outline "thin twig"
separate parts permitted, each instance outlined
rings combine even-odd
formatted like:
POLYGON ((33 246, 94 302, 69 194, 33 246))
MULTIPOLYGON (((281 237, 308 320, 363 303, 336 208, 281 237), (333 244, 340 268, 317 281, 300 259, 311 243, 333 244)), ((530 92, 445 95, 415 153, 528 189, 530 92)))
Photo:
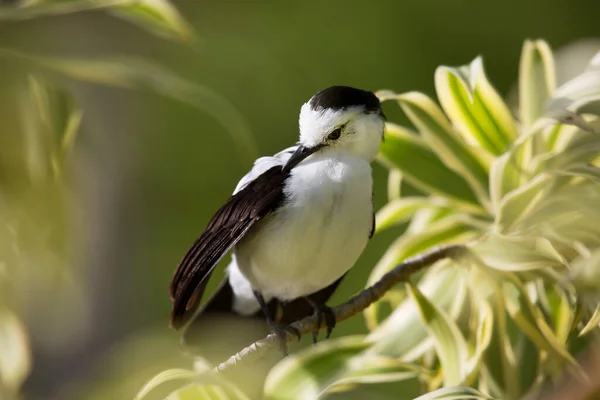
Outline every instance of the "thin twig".
MULTIPOLYGON (((387 273, 377 282, 349 300, 333 309, 337 322, 345 320, 362 311, 370 305, 383 297, 385 293, 397 284, 408 279, 411 275, 427 267, 440 260, 448 258, 456 258, 466 252, 466 248, 462 245, 439 246, 426 253, 406 260, 387 273)), ((270 334, 264 338, 253 343, 214 368, 215 372, 224 372, 234 367, 240 362, 258 358, 263 355, 271 348, 279 345, 279 337, 274 334, 270 334)), ((310 316, 292 324, 302 335, 324 327, 324 323, 317 327, 317 316, 310 316)), ((286 338, 287 342, 298 338, 288 332, 286 338)))

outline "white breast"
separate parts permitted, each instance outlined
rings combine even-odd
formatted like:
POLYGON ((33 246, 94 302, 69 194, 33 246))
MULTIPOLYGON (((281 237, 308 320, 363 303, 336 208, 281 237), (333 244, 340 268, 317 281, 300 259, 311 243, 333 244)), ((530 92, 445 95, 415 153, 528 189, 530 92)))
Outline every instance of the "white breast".
POLYGON ((273 214, 260 222, 236 247, 236 260, 240 271, 250 282, 253 288, 265 296, 288 300, 311 294, 333 283, 352 267, 366 246, 372 224, 372 181, 370 165, 364 160, 346 155, 311 157, 294 169, 285 186, 286 203, 273 214))

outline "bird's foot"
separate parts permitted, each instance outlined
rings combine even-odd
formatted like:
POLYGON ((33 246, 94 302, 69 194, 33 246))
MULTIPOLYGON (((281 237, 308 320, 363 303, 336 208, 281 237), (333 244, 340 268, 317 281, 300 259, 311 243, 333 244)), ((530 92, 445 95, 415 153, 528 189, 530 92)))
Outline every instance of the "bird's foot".
POLYGON ((323 321, 325 322, 327 330, 326 338, 329 338, 333 329, 336 325, 336 318, 332 308, 325 305, 314 305, 315 309, 314 313, 317 318, 317 324, 318 328, 312 332, 313 340, 316 345, 317 341, 318 331, 323 321))
POLYGON ((287 337, 288 333, 298 337, 299 342, 301 338, 301 334, 299 330, 291 325, 287 325, 275 323, 270 323, 269 328, 272 333, 276 334, 280 342, 280 348, 284 356, 287 356, 288 352, 287 347, 287 337))

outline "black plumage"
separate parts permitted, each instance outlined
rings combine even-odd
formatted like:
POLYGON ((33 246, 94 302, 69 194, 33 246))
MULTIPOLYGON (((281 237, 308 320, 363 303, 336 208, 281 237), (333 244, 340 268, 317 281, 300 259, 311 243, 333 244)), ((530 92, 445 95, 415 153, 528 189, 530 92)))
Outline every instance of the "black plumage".
POLYGON ((284 171, 280 165, 270 168, 231 197, 214 215, 201 235, 187 252, 178 266, 173 276, 170 287, 170 296, 174 303, 171 316, 171 326, 176 330, 189 321, 201 299, 208 280, 215 266, 255 223, 277 208, 282 202, 284 197, 283 190, 285 180, 289 175, 289 171, 284 171))
POLYGON ((328 109, 339 110, 351 107, 363 107, 367 113, 376 113, 383 116, 380 102, 376 95, 372 92, 345 86, 332 86, 319 92, 312 97, 309 104, 313 110, 323 109, 328 109))

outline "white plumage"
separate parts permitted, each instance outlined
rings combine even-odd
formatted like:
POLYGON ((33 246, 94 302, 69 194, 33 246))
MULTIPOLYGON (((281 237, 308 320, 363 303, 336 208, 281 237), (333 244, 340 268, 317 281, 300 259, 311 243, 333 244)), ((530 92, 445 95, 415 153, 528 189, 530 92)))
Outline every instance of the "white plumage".
MULTIPOLYGON (((366 113, 357 106, 341 110, 313 110, 307 102, 302 108, 300 116, 300 145, 311 147, 327 142, 327 146, 305 159, 293 169, 284 186, 285 201, 278 209, 258 223, 236 246, 228 271, 230 284, 234 292, 234 310, 243 315, 253 314, 260 309, 252 290, 260 291, 267 301, 273 297, 283 300, 290 300, 311 294, 333 283, 354 265, 367 244, 373 223, 372 180, 370 163, 377 153, 383 134, 383 121, 379 115, 366 113), (327 141, 328 134, 338 127, 343 127, 339 139, 327 141)), ((285 165, 298 146, 293 146, 272 156, 259 158, 250 172, 242 178, 235 189, 235 194, 262 173, 275 165, 285 165)))

